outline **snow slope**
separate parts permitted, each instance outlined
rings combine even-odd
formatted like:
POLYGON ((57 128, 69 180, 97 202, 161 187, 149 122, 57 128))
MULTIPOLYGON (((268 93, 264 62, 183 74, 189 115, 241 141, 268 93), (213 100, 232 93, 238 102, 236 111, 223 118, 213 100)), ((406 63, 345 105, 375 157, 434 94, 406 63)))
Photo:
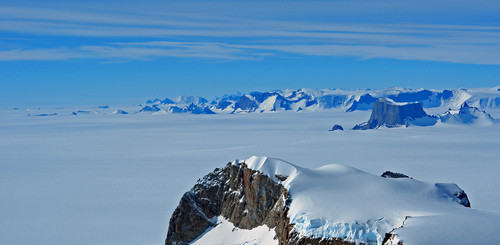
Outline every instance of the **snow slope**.
POLYGON ((397 228, 396 234, 403 230, 404 234, 402 240, 407 244, 424 244, 420 241, 429 241, 425 244, 467 244, 471 241, 478 243, 493 243, 500 240, 500 234, 492 231, 491 224, 500 227, 500 215, 491 215, 467 208, 459 204, 459 199, 454 195, 463 191, 455 184, 430 183, 408 178, 392 179, 370 174, 349 166, 338 164, 329 164, 316 169, 301 168, 287 162, 277 159, 265 157, 252 157, 244 161, 250 168, 267 175, 277 182, 281 183, 275 176, 289 176, 282 184, 288 189, 292 200, 288 214, 291 223, 295 224, 294 230, 302 236, 311 237, 341 238, 358 243, 381 244, 386 234, 397 228), (423 235, 432 233, 436 234, 431 238, 418 236, 405 231, 405 228, 400 228, 405 220, 407 224, 411 224, 411 229, 423 235), (456 238, 454 231, 462 230, 461 236, 469 239, 456 238), (476 236, 487 231, 486 236, 476 236), (461 218, 463 222, 455 222, 461 218))
POLYGON ((278 245, 278 240, 274 240, 275 233, 274 229, 270 229, 265 225, 255 228, 251 230, 240 229, 234 226, 233 224, 222 217, 217 217, 217 225, 211 229, 190 244, 195 245, 278 245))

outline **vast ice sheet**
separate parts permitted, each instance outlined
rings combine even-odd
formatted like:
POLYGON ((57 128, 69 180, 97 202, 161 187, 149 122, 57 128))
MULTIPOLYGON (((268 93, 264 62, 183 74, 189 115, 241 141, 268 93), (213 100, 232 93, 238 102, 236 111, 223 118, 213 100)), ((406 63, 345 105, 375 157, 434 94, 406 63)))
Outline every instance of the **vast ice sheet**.
MULTIPOLYGON (((92 108, 51 108, 36 110, 37 114, 60 112, 58 116, 27 117, 27 110, 0 109, 0 215, 0 244, 103 244, 163 244, 169 218, 182 194, 191 188, 198 178, 234 159, 245 159, 253 155, 262 155, 285 159, 292 159, 295 164, 309 168, 335 163, 345 164, 372 173, 381 173, 388 170, 404 173, 420 180, 431 182, 451 182, 459 184, 468 194, 473 208, 500 213, 500 191, 498 187, 500 132, 500 125, 439 125, 435 127, 416 127, 374 130, 361 132, 352 130, 328 132, 333 124, 340 124, 348 129, 369 117, 370 112, 360 111, 349 113, 332 111, 309 113, 285 113, 222 115, 113 115, 93 114, 69 115, 72 111, 93 109, 92 108)), ((488 110, 495 117, 500 117, 498 111, 488 110)), ((110 112, 126 107, 109 107, 110 112)))

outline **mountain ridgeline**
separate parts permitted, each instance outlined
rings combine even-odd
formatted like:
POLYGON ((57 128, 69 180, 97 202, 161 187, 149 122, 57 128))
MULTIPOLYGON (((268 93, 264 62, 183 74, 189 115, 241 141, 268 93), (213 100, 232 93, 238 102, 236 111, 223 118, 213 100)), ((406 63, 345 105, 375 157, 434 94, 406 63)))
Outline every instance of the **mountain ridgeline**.
POLYGON ((425 108, 442 107, 457 109, 465 102, 475 107, 482 108, 500 108, 500 92, 498 88, 446 90, 422 89, 389 88, 378 90, 355 90, 327 89, 321 90, 305 89, 264 92, 253 92, 241 95, 226 95, 211 101, 197 96, 181 96, 174 99, 161 99, 149 100, 140 108, 139 113, 182 113, 203 114, 226 113, 250 113, 255 112, 260 113, 280 111, 318 111, 332 109, 344 110, 348 112, 359 110, 371 110, 378 98, 387 98, 397 103, 418 102, 425 108))

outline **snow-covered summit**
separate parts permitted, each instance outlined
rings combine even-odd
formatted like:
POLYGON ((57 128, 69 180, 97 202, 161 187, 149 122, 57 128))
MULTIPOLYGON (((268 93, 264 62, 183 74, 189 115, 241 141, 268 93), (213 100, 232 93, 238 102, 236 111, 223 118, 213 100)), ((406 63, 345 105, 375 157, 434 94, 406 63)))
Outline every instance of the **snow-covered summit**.
POLYGON ((253 156, 248 159, 243 161, 236 161, 233 163, 246 163, 247 167, 251 169, 259 172, 270 177, 274 181, 281 184, 288 188, 289 183, 293 180, 295 176, 301 172, 301 168, 293 164, 280 159, 267 157, 261 157, 253 156))
POLYGON ((304 168, 276 158, 251 156, 248 160, 235 160, 222 169, 218 169, 200 180, 190 192, 186 193, 171 220, 167 244, 175 244, 176 237, 183 237, 183 232, 174 227, 183 227, 182 220, 195 220, 199 217, 206 217, 209 229, 200 231, 196 244, 220 244, 216 237, 224 237, 224 241, 239 241, 236 243, 269 244, 281 244, 300 244, 308 239, 339 241, 357 244, 430 244, 438 244, 444 241, 448 244, 468 244, 472 241, 479 243, 487 243, 499 240, 500 236, 490 225, 500 225, 500 216, 471 209, 467 194, 454 183, 431 183, 409 178, 387 178, 365 172, 350 166, 339 164, 328 164, 316 169, 304 168), (269 240, 269 233, 263 239, 263 225, 269 227, 268 232, 276 234, 274 242, 269 240), (201 213, 192 218, 184 211, 194 207, 201 213), (467 231, 460 235, 468 238, 457 237, 452 231, 456 230, 467 231), (484 234, 485 230, 488 235, 477 237, 476 234, 484 234), (426 234, 435 234, 430 239, 426 234), (461 218, 465 222, 455 222, 461 218), (219 207, 223 210, 214 213, 219 207), (249 232, 240 232, 244 228, 249 232), (252 235, 259 235, 252 239, 252 235))
POLYGON ((401 226, 406 217, 415 217, 432 215, 447 214, 454 211, 459 212, 464 208, 460 203, 459 194, 464 192, 456 184, 434 183, 428 183, 412 179, 390 179, 371 174, 349 166, 340 164, 329 164, 316 169, 301 168, 285 161, 267 157, 258 157, 254 156, 245 161, 249 168, 256 170, 276 180, 275 175, 290 176, 284 183, 289 191, 292 200, 288 214, 291 221, 295 226, 295 231, 303 236, 324 237, 328 238, 339 237, 348 241, 381 244, 386 233, 401 226))
POLYGON ((495 119, 489 114, 484 111, 477 108, 469 106, 465 101, 460 109, 456 110, 450 109, 446 112, 440 116, 441 122, 455 123, 476 124, 485 125, 489 125, 495 123, 495 119))

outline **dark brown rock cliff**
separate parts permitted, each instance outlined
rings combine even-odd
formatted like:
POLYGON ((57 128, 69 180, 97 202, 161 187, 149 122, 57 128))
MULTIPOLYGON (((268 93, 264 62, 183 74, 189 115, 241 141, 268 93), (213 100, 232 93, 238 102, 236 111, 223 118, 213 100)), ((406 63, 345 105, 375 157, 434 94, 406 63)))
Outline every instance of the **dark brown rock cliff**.
POLYGON ((195 186, 182 197, 179 205, 174 212, 170 220, 169 227, 165 244, 187 244, 195 239, 212 226, 216 225, 214 217, 222 216, 241 229, 251 229, 265 224, 276 231, 276 237, 282 245, 288 239, 288 235, 291 228, 287 215, 289 196, 285 188, 268 177, 248 168, 244 164, 234 165, 229 163, 222 169, 217 169, 198 181, 195 186))

